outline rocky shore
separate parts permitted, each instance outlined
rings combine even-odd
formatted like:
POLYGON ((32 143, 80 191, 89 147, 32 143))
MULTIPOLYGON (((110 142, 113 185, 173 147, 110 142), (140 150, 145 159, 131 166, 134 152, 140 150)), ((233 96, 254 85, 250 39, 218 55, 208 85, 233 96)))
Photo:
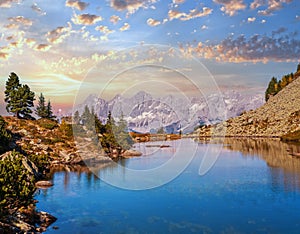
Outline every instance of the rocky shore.
MULTIPOLYGON (((84 137, 78 137, 74 138, 71 124, 58 124, 56 121, 43 119, 37 120, 30 120, 18 119, 14 117, 4 117, 7 126, 7 130, 11 133, 12 137, 11 141, 7 147, 10 151, 0 155, 0 162, 14 154, 20 155, 21 159, 20 171, 26 170, 26 178, 24 186, 30 185, 29 190, 44 189, 53 185, 51 181, 45 180, 45 175, 55 168, 59 168, 64 167, 67 171, 74 167, 79 167, 88 170, 88 166, 97 164, 108 165, 121 156, 125 158, 132 157, 141 156, 141 153, 134 150, 112 149, 110 153, 108 154, 94 144, 92 138, 84 137)), ((45 212, 36 210, 35 205, 36 201, 32 201, 30 205, 13 205, 5 212, 5 216, 0 217, 0 234, 13 233, 40 233, 45 231, 49 225, 56 221, 56 218, 45 212)))

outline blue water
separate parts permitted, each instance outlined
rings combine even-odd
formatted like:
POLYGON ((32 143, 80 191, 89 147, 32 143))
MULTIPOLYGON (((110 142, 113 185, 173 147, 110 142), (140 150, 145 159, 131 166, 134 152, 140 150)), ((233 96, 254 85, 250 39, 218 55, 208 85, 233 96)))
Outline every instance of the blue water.
MULTIPOLYGON (((140 169, 155 167, 168 162, 179 145, 181 149, 179 153, 183 157, 197 145, 197 151, 191 163, 178 177, 163 186, 146 190, 136 191, 117 188, 104 182, 94 175, 86 172, 72 171, 58 171, 53 174, 53 181, 55 185, 47 190, 42 190, 35 196, 38 201, 37 208, 50 213, 59 219, 48 229, 47 233, 145 233, 300 233, 300 161, 284 153, 286 145, 276 142, 251 142, 246 144, 239 142, 230 142, 225 145, 213 167, 203 176, 199 176, 199 168, 208 146, 218 149, 219 145, 208 145, 185 139, 170 143, 170 148, 150 148, 145 156, 125 160, 119 163, 129 168, 140 169), (231 145, 240 146, 244 151, 233 150, 231 145), (58 230, 51 229, 56 225, 58 230), (284 150, 279 151, 278 147, 284 150)), ((121 169, 117 167, 100 169, 99 174, 121 169)), ((136 145, 140 150, 143 145, 136 145)))

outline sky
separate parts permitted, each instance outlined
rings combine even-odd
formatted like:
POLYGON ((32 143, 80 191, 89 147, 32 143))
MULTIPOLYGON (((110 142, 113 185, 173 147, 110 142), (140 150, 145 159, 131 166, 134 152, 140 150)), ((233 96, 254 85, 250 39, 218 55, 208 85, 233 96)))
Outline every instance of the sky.
POLYGON ((160 95, 168 93, 165 85, 172 86, 173 90, 180 89, 181 78, 183 83, 188 79, 183 92, 188 93, 191 82, 201 87, 239 90, 243 92, 263 92, 272 76, 278 77, 295 71, 300 59, 300 4, 299 0, 158 0, 100 0, 96 1, 86 0, 0 0, 0 105, 0 113, 4 113, 3 92, 5 88, 5 82, 11 72, 17 73, 22 83, 27 83, 37 95, 42 92, 46 98, 51 100, 55 110, 61 109, 65 110, 73 106, 74 100, 82 100, 91 92, 101 93, 107 100, 118 93, 134 94, 138 89, 146 89, 150 87, 160 95))

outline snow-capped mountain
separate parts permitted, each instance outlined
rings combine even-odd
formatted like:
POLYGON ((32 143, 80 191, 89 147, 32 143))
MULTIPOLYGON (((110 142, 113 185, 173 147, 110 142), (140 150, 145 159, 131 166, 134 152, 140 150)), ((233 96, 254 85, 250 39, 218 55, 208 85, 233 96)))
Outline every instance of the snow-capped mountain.
POLYGON ((181 130, 185 132, 193 131, 195 127, 204 124, 210 124, 218 122, 225 119, 240 115, 242 112, 257 108, 265 103, 263 94, 242 94, 236 91, 226 91, 221 94, 211 94, 205 97, 190 98, 180 98, 172 95, 168 95, 160 98, 154 98, 148 93, 141 91, 131 97, 127 98, 117 94, 112 100, 108 101, 100 98, 93 94, 88 97, 82 104, 78 105, 75 109, 82 113, 86 104, 91 110, 92 108, 102 121, 106 120, 109 110, 117 121, 122 114, 127 121, 129 129, 141 132, 154 132, 161 127, 164 127, 165 131, 170 132, 177 132, 181 130))

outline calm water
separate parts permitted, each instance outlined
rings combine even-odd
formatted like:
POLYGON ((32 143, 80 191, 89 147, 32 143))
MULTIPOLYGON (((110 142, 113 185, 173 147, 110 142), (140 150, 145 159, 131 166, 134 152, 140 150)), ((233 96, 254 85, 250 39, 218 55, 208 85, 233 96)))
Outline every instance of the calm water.
MULTIPOLYGON (((276 141, 256 140, 227 140, 216 163, 210 171, 201 177, 198 172, 205 152, 209 146, 213 151, 218 149, 219 145, 209 145, 187 139, 166 143, 172 146, 167 148, 146 147, 142 144, 135 146, 146 154, 142 157, 123 160, 120 164, 128 168, 137 169, 149 169, 157 167, 169 161, 177 150, 181 158, 187 157, 198 146, 194 158, 188 167, 175 179, 163 186, 148 190, 134 191, 117 188, 104 182, 82 168, 78 169, 59 170, 53 173, 53 179, 55 186, 47 190, 41 190, 36 196, 38 209, 49 212, 59 219, 52 226, 58 226, 59 230, 54 230, 50 227, 47 233, 179 233, 300 233, 300 159, 290 157, 286 151, 289 146, 276 141)), ((125 181, 129 179, 121 166, 112 166, 102 169, 98 169, 98 173, 112 176, 121 175, 120 179, 125 181)), ((154 174, 153 179, 158 180, 154 174)))

